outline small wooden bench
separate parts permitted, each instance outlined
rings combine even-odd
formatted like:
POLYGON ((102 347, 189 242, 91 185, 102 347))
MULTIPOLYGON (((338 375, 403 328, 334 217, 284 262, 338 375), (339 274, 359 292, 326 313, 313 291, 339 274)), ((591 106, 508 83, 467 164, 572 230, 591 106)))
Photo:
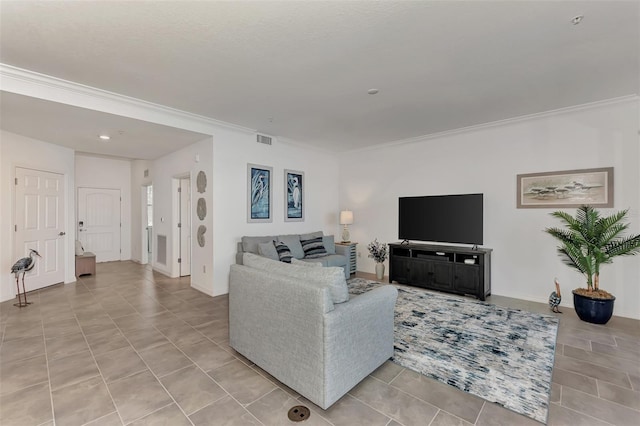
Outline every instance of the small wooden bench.
POLYGON ((81 277, 79 276, 89 274, 96 275, 96 255, 90 252, 86 252, 82 255, 76 255, 75 269, 75 273, 76 277, 81 277))

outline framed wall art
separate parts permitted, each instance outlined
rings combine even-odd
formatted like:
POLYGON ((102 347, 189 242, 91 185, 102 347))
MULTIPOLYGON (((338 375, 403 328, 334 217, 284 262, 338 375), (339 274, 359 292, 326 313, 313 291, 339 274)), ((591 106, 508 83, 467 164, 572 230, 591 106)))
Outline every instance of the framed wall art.
POLYGON ((517 175, 517 208, 556 208, 575 207, 586 204, 596 207, 613 207, 613 182, 614 176, 612 167, 602 168, 571 170, 517 175))
POLYGON ((247 180, 248 184, 247 193, 247 221, 250 223, 265 223, 273 221, 272 214, 272 177, 273 171, 272 167, 264 166, 253 164, 248 164, 247 169, 247 180))
POLYGON ((305 201, 304 197, 305 187, 304 172, 284 169, 285 187, 285 222, 304 221, 304 209, 305 201))

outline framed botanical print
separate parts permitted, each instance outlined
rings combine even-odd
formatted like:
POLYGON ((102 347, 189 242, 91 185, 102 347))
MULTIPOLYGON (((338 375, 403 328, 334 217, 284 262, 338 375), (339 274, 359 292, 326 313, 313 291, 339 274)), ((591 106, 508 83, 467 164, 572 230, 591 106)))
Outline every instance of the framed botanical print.
POLYGON ((264 166, 253 164, 248 164, 247 169, 247 180, 248 184, 247 193, 247 221, 250 223, 267 223, 273 221, 272 212, 272 177, 273 171, 272 167, 264 166))
POLYGON ((304 197, 305 187, 304 172, 284 169, 285 187, 285 221, 289 222, 298 221, 304 221, 304 207, 305 201, 304 197))

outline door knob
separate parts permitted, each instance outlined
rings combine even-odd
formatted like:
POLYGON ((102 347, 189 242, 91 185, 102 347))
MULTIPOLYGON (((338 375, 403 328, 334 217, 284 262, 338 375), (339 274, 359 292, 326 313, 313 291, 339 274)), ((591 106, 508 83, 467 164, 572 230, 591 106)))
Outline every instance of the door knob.
POLYGON ((59 236, 63 236, 67 234, 63 231, 62 230, 59 234, 59 236))

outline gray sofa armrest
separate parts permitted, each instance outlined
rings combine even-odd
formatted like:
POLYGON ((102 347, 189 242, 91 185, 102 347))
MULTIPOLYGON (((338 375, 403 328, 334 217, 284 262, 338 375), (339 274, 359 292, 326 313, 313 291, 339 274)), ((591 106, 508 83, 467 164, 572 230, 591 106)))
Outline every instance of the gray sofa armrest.
POLYGON ((334 309, 329 288, 323 288, 306 284, 296 279, 239 265, 231 265, 229 289, 229 328, 230 346, 268 372, 280 381, 316 403, 321 403, 324 386, 324 374, 325 357, 323 352, 324 330, 324 314, 334 309))
POLYGON ((237 245, 236 260, 236 264, 241 265, 243 264, 243 255, 244 251, 243 250, 242 243, 238 241, 237 245))
POLYGON ((330 406, 359 382, 393 355, 394 349, 394 310, 398 292, 396 288, 390 285, 385 285, 369 291, 361 295, 351 298, 349 302, 335 305, 333 310, 325 315, 325 356, 326 368, 333 369, 327 375, 329 381, 326 385, 327 393, 325 397, 325 405, 330 406))
POLYGON ((348 260, 349 256, 349 247, 336 244, 335 247, 336 254, 342 255, 346 257, 348 260))

